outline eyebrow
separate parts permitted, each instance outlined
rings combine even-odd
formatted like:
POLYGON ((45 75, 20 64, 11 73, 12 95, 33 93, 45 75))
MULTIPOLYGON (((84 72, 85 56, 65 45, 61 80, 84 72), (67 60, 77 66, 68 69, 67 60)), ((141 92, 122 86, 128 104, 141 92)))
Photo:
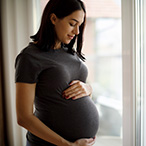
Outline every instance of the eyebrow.
POLYGON ((77 22, 79 22, 79 21, 75 19, 70 19, 77 22))

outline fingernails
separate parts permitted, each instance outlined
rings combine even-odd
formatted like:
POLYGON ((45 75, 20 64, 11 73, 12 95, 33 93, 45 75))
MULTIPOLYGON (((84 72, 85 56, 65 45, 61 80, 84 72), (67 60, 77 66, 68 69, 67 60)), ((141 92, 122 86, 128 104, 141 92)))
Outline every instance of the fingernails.
POLYGON ((65 98, 65 94, 62 94, 62 97, 65 98))
POLYGON ((70 96, 66 96, 63 92, 62 96, 63 98, 68 99, 69 97, 70 96))
POLYGON ((70 82, 69 85, 72 85, 73 83, 74 82, 70 82))
POLYGON ((77 98, 76 97, 72 97, 73 100, 77 98))
POLYGON ((64 97, 67 99, 70 97, 68 96, 64 97))
POLYGON ((66 96, 64 92, 62 95, 63 98, 68 99, 69 97, 70 96, 66 96))

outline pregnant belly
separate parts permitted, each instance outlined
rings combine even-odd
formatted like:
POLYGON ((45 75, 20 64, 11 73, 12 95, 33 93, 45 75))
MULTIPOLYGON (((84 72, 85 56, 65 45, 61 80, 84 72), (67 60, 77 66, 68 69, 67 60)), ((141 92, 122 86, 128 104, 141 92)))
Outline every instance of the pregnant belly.
POLYGON ((77 100, 65 100, 64 98, 64 104, 61 104, 61 106, 58 104, 53 103, 47 106, 50 108, 47 110, 47 114, 45 110, 43 112, 39 112, 35 115, 41 120, 50 128, 66 139, 70 141, 74 141, 81 138, 88 138, 93 137, 96 135, 98 128, 98 113, 96 108, 92 100, 88 96, 77 100))

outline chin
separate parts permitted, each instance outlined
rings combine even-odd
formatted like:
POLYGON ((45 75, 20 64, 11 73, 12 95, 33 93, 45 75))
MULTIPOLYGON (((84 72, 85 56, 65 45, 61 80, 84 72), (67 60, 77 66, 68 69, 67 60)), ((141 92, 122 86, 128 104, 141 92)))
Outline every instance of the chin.
POLYGON ((64 41, 63 43, 67 45, 72 41, 70 40, 68 41, 64 41))

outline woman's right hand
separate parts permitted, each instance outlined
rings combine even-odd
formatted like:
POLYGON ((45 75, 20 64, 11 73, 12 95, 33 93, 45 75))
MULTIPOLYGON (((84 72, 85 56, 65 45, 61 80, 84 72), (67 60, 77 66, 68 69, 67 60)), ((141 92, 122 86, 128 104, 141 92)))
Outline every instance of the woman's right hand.
POLYGON ((95 138, 90 138, 88 139, 80 139, 74 142, 72 146, 92 146, 95 142, 95 138))

